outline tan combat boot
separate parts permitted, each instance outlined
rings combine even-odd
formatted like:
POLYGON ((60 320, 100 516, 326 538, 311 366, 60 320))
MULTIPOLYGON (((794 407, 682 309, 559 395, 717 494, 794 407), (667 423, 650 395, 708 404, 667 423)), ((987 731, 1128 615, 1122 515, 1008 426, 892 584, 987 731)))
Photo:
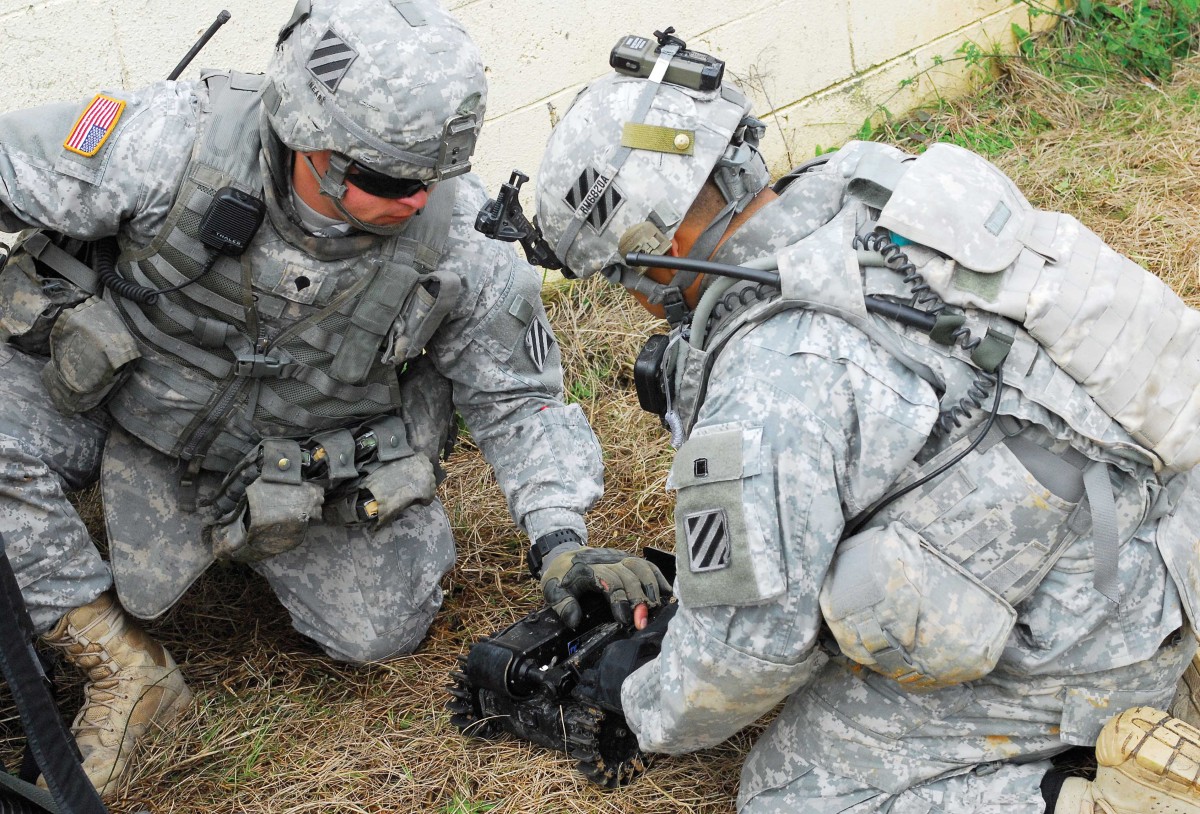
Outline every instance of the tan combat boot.
POLYGON ((89 680, 85 688, 85 700, 71 727, 83 759, 83 768, 101 796, 116 792, 120 778, 139 743, 152 727, 164 728, 190 703, 191 695, 178 667, 168 652, 129 619, 109 592, 89 604, 67 613, 42 640, 63 652, 65 659, 85 672, 89 680))
POLYGON ((1200 728, 1200 653, 1196 654, 1178 684, 1177 691, 1170 710, 1173 716, 1181 719, 1195 727, 1200 728))
POLYGON ((1147 707, 1136 707, 1119 714, 1107 723, 1098 737, 1096 746, 1097 774, 1094 781, 1071 777, 1064 782, 1055 809, 1057 814, 1200 814, 1200 730, 1165 712, 1147 707))

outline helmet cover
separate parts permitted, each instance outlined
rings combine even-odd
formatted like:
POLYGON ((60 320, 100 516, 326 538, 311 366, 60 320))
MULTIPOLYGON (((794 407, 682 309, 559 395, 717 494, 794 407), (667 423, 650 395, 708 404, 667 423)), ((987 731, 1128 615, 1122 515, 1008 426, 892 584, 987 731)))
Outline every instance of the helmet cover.
POLYGON ((705 92, 615 73, 594 82, 579 93, 550 136, 538 174, 536 192, 537 223, 562 262, 577 278, 587 277, 610 266, 623 264, 618 245, 627 231, 648 221, 670 239, 712 172, 737 137, 749 112, 749 101, 734 89, 705 92), (637 114, 648 92, 655 94, 647 112, 639 120, 637 114))
POLYGON ((270 84, 263 103, 271 129, 287 147, 298 152, 334 151, 388 176, 432 181, 466 172, 485 109, 486 85, 481 55, 460 23, 432 0, 300 0, 284 29, 267 71, 270 84))

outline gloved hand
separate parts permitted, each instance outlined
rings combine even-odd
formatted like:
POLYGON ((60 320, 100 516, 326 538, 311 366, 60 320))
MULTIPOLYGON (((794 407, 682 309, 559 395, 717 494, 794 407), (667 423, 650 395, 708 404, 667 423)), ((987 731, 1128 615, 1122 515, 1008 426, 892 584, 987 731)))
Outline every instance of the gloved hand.
POLYGON ((540 581, 545 599, 566 625, 575 629, 582 620, 582 609, 577 598, 589 592, 603 593, 609 601, 614 620, 629 625, 634 621, 633 608, 639 605, 659 606, 663 593, 669 593, 671 587, 657 567, 644 559, 616 549, 581 547, 569 543, 564 545, 565 551, 553 550, 546 558, 540 581))
POLYGON ((666 630, 678 607, 677 602, 666 605, 644 629, 635 633, 627 639, 614 642, 606 647, 594 667, 584 671, 576 691, 581 696, 610 711, 622 712, 620 692, 624 680, 635 671, 658 655, 666 630))

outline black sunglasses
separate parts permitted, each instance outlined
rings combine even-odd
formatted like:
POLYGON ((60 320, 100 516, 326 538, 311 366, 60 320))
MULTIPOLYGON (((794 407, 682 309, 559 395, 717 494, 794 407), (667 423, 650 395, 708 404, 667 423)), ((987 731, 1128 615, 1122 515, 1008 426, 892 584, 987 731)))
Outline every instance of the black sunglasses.
POLYGON ((398 199, 410 197, 429 188, 430 183, 419 179, 405 178, 395 178, 368 168, 357 162, 351 162, 346 171, 345 181, 357 187, 367 194, 381 198, 398 199))

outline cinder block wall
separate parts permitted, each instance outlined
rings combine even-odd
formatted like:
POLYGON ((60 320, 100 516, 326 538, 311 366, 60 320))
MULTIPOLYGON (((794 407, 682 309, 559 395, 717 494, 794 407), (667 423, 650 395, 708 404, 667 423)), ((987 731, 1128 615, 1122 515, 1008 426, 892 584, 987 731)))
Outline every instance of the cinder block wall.
MULTIPOLYGON (((1011 23, 1031 27, 1025 4, 1011 0, 678 0, 670 3, 625 0, 449 0, 448 6, 464 21, 483 51, 491 84, 487 122, 475 165, 491 189, 518 166, 532 175, 556 112, 564 109, 581 86, 606 70, 610 47, 625 33, 646 34, 672 24, 691 46, 720 56, 755 99, 758 111, 772 125, 766 151, 776 172, 813 155, 816 145, 831 146, 847 140, 881 103, 896 115, 938 92, 951 95, 963 87, 966 66, 954 53, 967 40, 1012 50, 1011 23), (923 81, 901 88, 902 81, 920 75, 923 81)), ((178 0, 0 0, 0 111, 91 95, 101 88, 134 87, 166 75, 223 7, 234 15, 184 76, 193 75, 199 67, 234 67, 255 72, 265 68, 277 29, 290 13, 294 0, 223 0, 185 3, 178 0)), ((1045 16, 1031 22, 1045 26, 1052 18, 1045 16)))

